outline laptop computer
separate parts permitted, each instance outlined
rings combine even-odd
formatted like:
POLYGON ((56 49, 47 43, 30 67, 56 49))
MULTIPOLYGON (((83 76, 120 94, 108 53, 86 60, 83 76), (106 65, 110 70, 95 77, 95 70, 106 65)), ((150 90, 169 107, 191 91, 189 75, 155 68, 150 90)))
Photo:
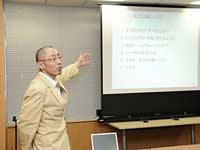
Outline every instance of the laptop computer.
POLYGON ((91 134, 92 148, 92 150, 119 150, 117 136, 116 132, 112 132, 108 133, 103 133, 91 134))

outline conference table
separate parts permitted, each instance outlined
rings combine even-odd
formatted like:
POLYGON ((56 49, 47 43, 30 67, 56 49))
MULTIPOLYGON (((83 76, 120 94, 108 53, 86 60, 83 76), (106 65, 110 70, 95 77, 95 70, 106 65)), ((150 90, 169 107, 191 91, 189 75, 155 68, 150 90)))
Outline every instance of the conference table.
POLYGON ((117 129, 122 130, 122 146, 123 150, 127 150, 127 143, 126 134, 126 130, 131 129, 147 128, 158 127, 176 126, 187 125, 191 125, 191 138, 192 144, 195 144, 195 136, 194 125, 196 124, 200 124, 200 117, 185 117, 187 118, 182 118, 168 119, 152 120, 146 121, 148 120, 142 121, 136 121, 118 122, 111 122, 107 124, 117 129))
POLYGON ((165 147, 157 148, 142 149, 140 150, 200 150, 200 144, 195 144, 193 145, 188 145, 174 146, 165 147))

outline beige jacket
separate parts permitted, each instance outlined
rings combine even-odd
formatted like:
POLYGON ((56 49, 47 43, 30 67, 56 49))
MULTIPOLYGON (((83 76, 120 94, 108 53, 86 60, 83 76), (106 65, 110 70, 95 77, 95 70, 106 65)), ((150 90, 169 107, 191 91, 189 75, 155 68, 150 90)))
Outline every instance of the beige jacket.
POLYGON ((67 91, 64 86, 68 80, 79 73, 79 71, 76 65, 72 64, 62 70, 62 75, 57 76, 57 80, 60 85, 61 93, 60 95, 55 89, 43 75, 40 72, 30 84, 24 96, 19 117, 18 124, 18 131, 22 148, 22 150, 70 150, 70 147, 67 133, 66 132, 66 123, 64 119, 64 109, 66 102, 67 104, 68 95, 67 91))

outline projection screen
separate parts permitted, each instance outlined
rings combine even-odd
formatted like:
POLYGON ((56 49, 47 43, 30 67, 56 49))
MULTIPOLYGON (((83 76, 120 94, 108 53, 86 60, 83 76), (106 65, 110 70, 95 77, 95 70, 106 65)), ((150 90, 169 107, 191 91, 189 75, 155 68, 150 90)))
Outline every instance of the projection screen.
POLYGON ((176 115, 183 116, 195 115, 200 114, 200 110, 198 106, 200 105, 200 54, 199 50, 200 10, 199 8, 159 6, 142 6, 120 5, 101 5, 101 24, 102 62, 102 118, 113 118, 124 117, 127 119, 143 118, 147 116, 159 118, 171 117, 176 115))
POLYGON ((102 27, 103 73, 103 94, 122 93, 149 92, 164 91, 198 90, 200 89, 199 70, 199 39, 200 11, 199 9, 185 8, 186 9, 180 8, 138 7, 123 6, 103 5, 102 8, 102 27))

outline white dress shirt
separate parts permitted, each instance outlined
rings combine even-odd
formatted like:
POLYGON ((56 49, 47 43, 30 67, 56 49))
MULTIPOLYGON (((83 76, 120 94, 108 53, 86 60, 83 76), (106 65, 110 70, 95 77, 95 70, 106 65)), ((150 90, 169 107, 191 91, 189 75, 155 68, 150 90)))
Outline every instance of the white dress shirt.
POLYGON ((58 82, 55 80, 54 80, 44 73, 42 71, 41 74, 46 78, 47 78, 50 83, 61 96, 60 88, 58 82))

